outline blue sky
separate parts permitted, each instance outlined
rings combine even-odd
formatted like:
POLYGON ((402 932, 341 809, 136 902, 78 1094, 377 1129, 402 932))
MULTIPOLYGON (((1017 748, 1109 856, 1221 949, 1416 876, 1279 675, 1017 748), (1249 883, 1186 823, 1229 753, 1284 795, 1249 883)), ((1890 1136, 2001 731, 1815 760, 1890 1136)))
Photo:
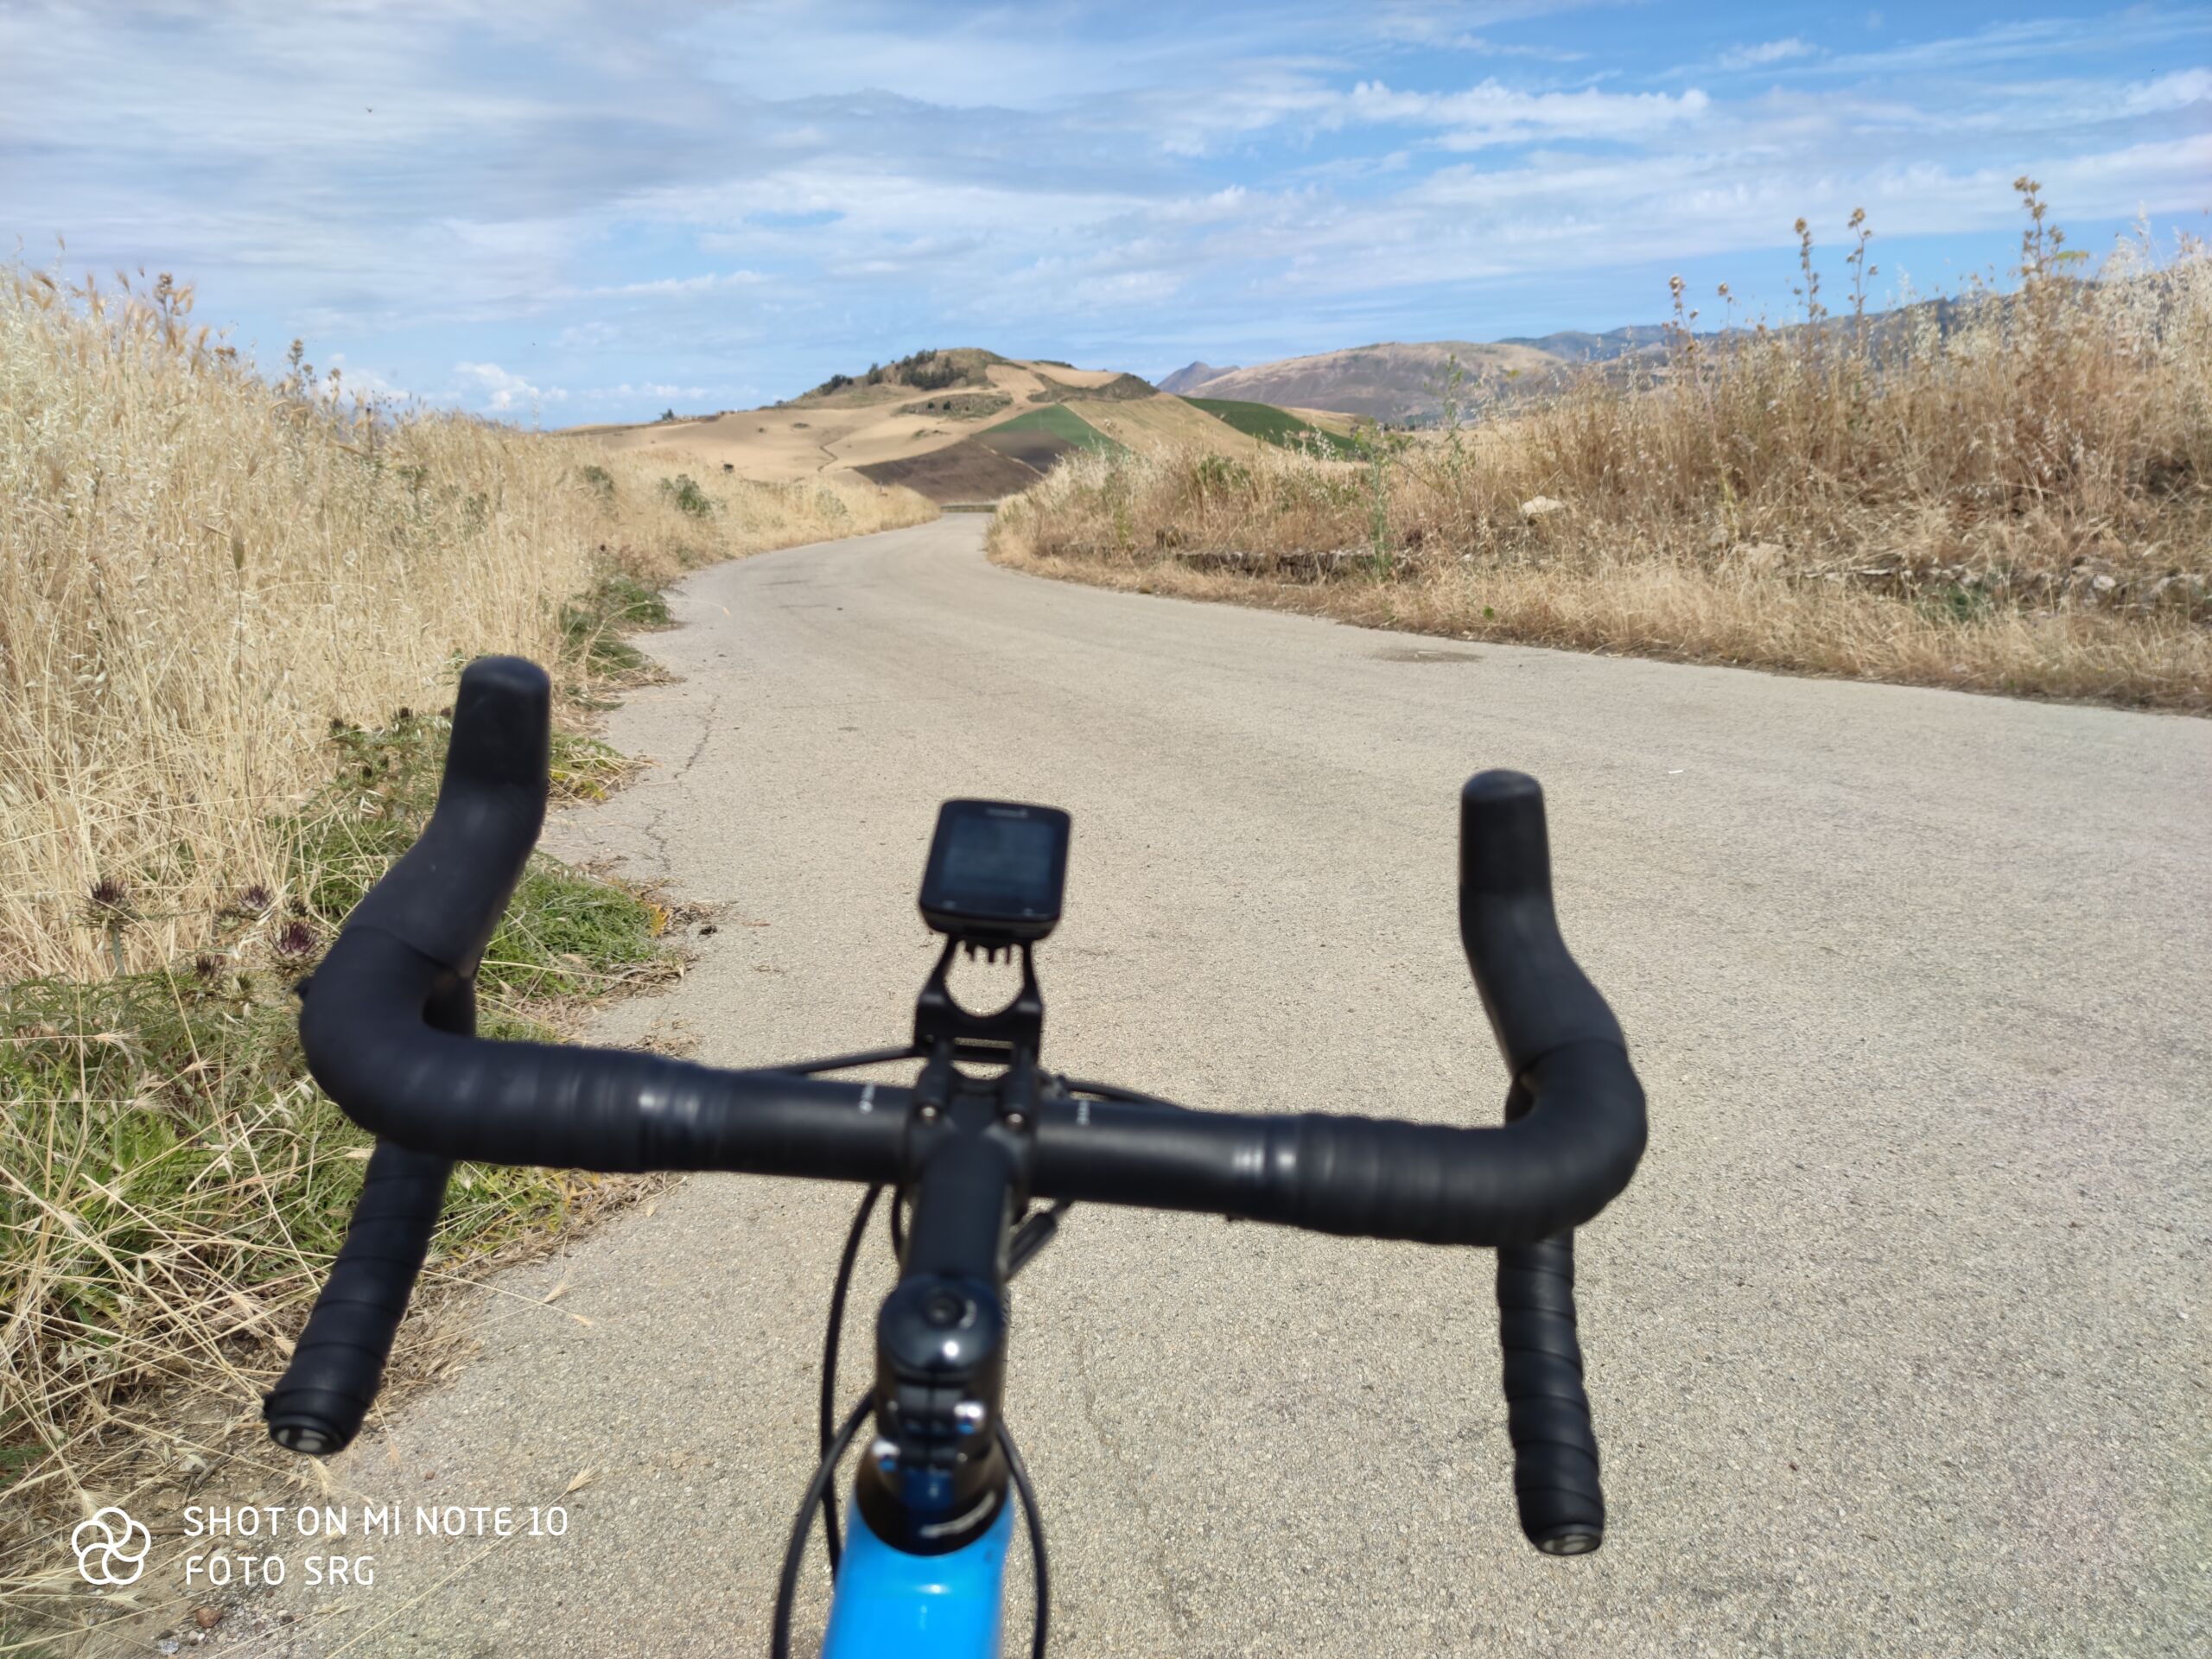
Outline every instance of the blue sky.
POLYGON ((172 271, 198 284, 200 312, 272 365, 295 335, 353 384, 549 425, 757 404, 920 346, 966 344, 1159 375, 1192 359, 1241 363, 1387 339, 1487 338, 1660 320, 1678 270, 1713 324, 1718 281, 1777 317, 1791 307, 1796 216, 1811 219, 1835 284, 1850 210, 1868 210, 1883 295, 1901 275, 1923 293, 2012 263, 2019 219, 2009 181, 2033 173, 2078 245, 2099 249, 2142 212, 2162 234, 2212 232, 2212 10, 2195 6, 1831 6, 1274 0, 1266 5, 488 3, 60 5, 0 0, 0 234, 34 265, 172 271))

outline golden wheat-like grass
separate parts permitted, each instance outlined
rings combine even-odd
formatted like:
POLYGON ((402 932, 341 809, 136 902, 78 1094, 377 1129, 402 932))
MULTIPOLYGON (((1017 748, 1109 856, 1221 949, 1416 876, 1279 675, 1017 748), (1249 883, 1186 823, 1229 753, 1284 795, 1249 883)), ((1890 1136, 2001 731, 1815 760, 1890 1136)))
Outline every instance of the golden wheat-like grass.
POLYGON ((164 278, 148 293, 66 292, 45 275, 16 270, 0 281, 0 982, 41 972, 87 975, 150 967, 195 949, 210 918, 243 887, 276 884, 285 861, 269 823, 321 779, 321 742, 334 719, 374 726, 401 708, 442 705, 460 661, 491 651, 552 658, 563 604, 613 562, 649 578, 737 552, 916 521, 932 511, 918 497, 856 485, 773 489, 702 479, 703 512, 685 512, 660 484, 667 465, 454 415, 392 413, 340 399, 339 385, 302 371, 271 385, 190 325, 191 294, 164 278))

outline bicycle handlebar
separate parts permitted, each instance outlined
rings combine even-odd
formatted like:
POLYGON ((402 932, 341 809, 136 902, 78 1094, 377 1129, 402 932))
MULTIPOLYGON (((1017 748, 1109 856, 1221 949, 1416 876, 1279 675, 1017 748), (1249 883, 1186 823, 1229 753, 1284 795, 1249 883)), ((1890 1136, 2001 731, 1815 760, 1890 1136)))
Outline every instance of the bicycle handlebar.
POLYGON ((352 1441, 378 1391, 397 1330, 423 1265, 444 1198, 453 1161, 386 1141, 376 1147, 343 1244, 280 1382, 264 1402, 264 1415, 273 1440, 288 1449, 311 1455, 328 1455, 352 1441))
MULTIPOLYGON (((424 835, 358 905, 305 990, 300 1033, 309 1069, 334 1101, 383 1141, 340 1262, 264 1414, 279 1442, 301 1452, 334 1452, 357 1433, 427 1243, 449 1160, 537 1164, 610 1171, 720 1170, 894 1184, 914 1177, 943 1132, 911 1111, 912 1090, 765 1071, 728 1071, 632 1052, 477 1040, 454 1015, 541 829, 546 807, 550 683, 535 664, 496 657, 472 663, 461 679, 445 776, 424 835)), ((1262 1116, 1188 1111, 1046 1090, 1031 1124, 1027 1187, 1035 1197, 1203 1211, 1343 1235, 1498 1247, 1509 1412, 1523 1528, 1537 1547, 1564 1554, 1597 1547, 1604 1516, 1571 1302, 1571 1235, 1627 1185, 1646 1143, 1643 1099, 1611 1012, 1565 949, 1553 912, 1541 792, 1531 778, 1490 771, 1462 790, 1459 922, 1469 963, 1513 1081, 1503 1127, 1463 1128, 1317 1114, 1262 1116)))
POLYGON ((472 978, 542 831, 550 793, 550 679, 538 665, 519 658, 492 657, 471 662, 461 676, 454 707, 447 760, 431 817, 420 837, 358 904, 345 923, 345 931, 368 930, 390 935, 455 976, 472 978))

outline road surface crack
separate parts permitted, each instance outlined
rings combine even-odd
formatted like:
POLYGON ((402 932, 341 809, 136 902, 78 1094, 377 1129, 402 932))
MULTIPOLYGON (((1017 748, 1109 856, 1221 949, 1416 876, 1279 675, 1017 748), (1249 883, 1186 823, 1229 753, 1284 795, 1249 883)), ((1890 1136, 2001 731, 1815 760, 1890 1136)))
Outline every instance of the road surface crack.
POLYGON ((671 798, 668 792, 679 785, 702 758, 715 732, 722 700, 721 693, 710 692, 700 719, 698 733, 687 755, 658 782, 661 799, 639 826, 639 832, 652 848, 656 858, 655 876, 662 880, 674 878, 675 861, 665 827, 671 817, 686 817, 696 804, 681 795, 671 798))

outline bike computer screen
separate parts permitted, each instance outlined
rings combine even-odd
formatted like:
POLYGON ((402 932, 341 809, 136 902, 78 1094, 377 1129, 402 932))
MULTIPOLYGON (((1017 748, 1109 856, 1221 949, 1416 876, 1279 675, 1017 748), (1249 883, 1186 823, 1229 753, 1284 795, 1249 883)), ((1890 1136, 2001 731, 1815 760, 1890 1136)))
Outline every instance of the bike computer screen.
POLYGON ((946 801, 940 809, 918 901, 930 927, 953 938, 989 944, 1033 942, 1047 936, 1059 919, 1071 821, 1068 813, 1049 807, 970 799, 946 801))

